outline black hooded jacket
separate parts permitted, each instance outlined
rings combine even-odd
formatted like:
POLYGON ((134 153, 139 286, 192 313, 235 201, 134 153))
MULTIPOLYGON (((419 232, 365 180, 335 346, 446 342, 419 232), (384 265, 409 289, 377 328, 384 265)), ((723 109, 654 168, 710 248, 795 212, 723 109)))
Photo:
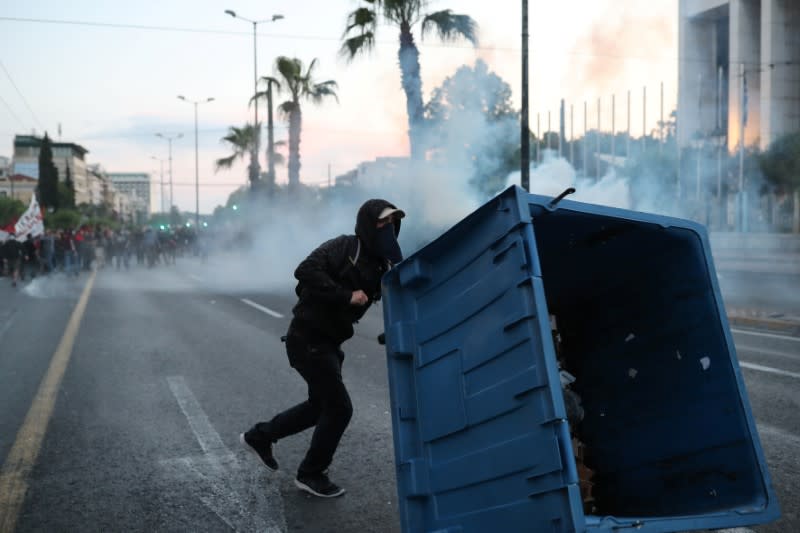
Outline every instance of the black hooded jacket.
MULTIPOLYGON (((390 202, 375 199, 365 202, 358 212, 355 235, 343 235, 327 241, 314 250, 297 268, 294 274, 298 282, 295 291, 299 299, 293 310, 294 318, 291 329, 311 336, 321 342, 328 342, 338 345, 353 336, 353 324, 363 316, 372 303, 380 299, 380 285, 382 276, 389 268, 388 261, 374 253, 377 234, 378 215, 387 207, 396 208, 390 202), (352 293, 357 290, 363 290, 370 299, 365 306, 350 305, 352 293)), ((395 235, 399 234, 400 220, 395 222, 395 235)))

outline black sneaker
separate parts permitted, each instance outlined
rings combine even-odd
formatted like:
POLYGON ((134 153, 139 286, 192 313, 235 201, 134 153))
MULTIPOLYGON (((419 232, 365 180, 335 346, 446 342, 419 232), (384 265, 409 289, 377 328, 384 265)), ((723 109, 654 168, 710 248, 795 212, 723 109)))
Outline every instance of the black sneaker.
POLYGON ((295 484, 298 488, 315 496, 325 498, 331 498, 340 496, 346 493, 344 489, 331 482, 326 473, 312 474, 298 474, 295 480, 295 484))
POLYGON ((256 442, 248 438, 247 433, 241 433, 239 439, 245 449, 257 456, 262 463, 268 468, 274 471, 278 469, 278 464, 273 455, 271 443, 264 444, 260 442, 256 442))

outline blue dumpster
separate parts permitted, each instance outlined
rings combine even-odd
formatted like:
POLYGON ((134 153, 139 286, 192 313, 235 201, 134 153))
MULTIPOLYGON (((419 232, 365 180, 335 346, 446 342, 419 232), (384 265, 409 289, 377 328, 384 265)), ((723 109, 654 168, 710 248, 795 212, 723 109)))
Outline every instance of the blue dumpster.
POLYGON ((559 203, 512 186, 389 272, 384 279, 384 318, 400 513, 403 532, 466 532, 677 531, 733 527, 774 521, 780 513, 754 422, 722 302, 705 229, 693 222, 563 200, 559 203), (582 402, 583 418, 573 426, 567 421, 559 364, 566 366, 574 380, 570 386, 582 402), (588 505, 579 468, 591 473, 591 501, 588 505), (553 323, 557 323, 558 341, 553 340, 553 323))

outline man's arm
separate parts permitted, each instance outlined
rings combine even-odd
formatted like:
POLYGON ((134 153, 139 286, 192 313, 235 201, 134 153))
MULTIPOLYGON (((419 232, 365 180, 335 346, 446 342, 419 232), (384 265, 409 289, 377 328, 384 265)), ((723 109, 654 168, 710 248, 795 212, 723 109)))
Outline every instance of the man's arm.
POLYGON ((301 262, 295 271, 295 278, 303 284, 303 288, 309 292, 311 297, 329 303, 345 306, 351 303, 353 292, 343 287, 335 281, 332 275, 347 259, 350 238, 346 236, 341 236, 334 239, 327 241, 314 250, 306 259, 301 262))

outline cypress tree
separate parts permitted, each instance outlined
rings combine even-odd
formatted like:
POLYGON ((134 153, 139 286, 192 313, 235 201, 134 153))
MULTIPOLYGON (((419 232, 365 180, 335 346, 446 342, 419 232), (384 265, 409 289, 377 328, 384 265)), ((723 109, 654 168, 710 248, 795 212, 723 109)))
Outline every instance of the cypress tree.
POLYGON ((65 179, 64 183, 68 192, 66 199, 66 204, 61 207, 73 209, 75 206, 75 190, 74 183, 72 179, 70 167, 67 164, 65 179))
POLYGON ((46 132, 40 148, 38 166, 39 164, 39 175, 38 192, 40 205, 50 208, 57 209, 59 206, 58 181, 58 171, 53 161, 53 156, 51 142, 46 132))

